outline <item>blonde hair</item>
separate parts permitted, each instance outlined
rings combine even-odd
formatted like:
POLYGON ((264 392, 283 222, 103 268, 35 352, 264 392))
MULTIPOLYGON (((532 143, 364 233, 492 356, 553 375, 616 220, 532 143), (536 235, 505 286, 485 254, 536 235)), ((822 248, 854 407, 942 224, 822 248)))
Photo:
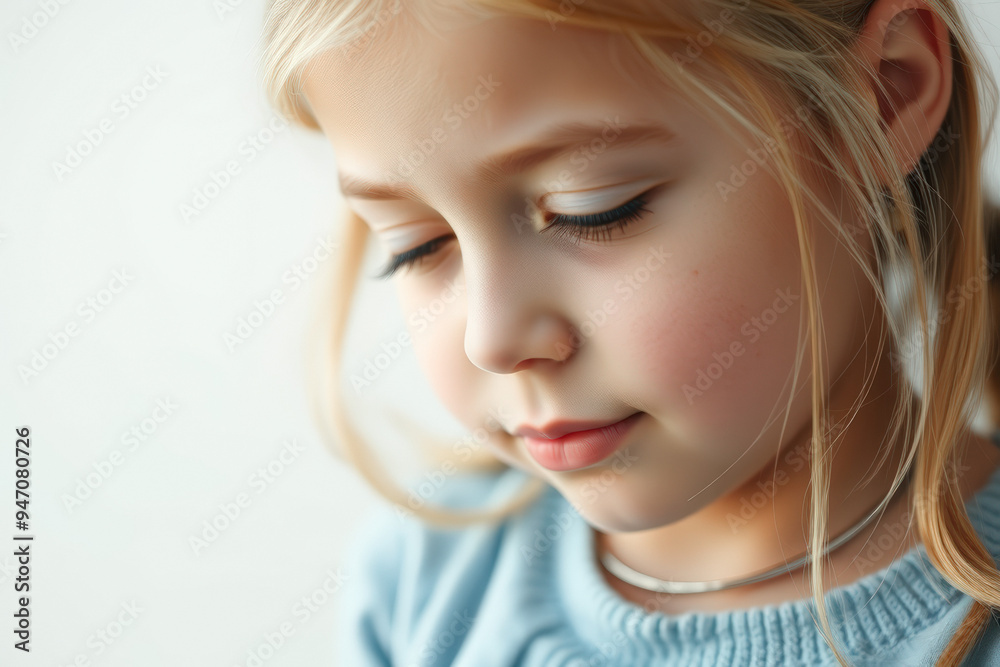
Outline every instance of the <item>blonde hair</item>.
MULTIPOLYGON (((911 173, 903 173, 879 121, 878 110, 858 93, 879 75, 850 50, 873 2, 869 0, 727 0, 707 0, 686 4, 645 0, 588 0, 584 3, 549 0, 467 0, 454 6, 608 31, 623 34, 667 81, 722 122, 739 126, 763 142, 773 142, 774 166, 766 165, 784 186, 794 213, 799 242, 812 365, 811 515, 812 593, 818 605, 818 626, 841 664, 847 664, 836 645, 824 605, 822 571, 814 562, 827 540, 830 433, 824 389, 824 343, 809 221, 816 214, 836 232, 872 285, 885 314, 894 351, 901 348, 907 330, 918 330, 921 373, 919 405, 910 391, 900 391, 890 422, 893 439, 902 431, 907 446, 889 494, 913 471, 913 516, 931 562, 949 582, 976 601, 936 664, 957 665, 973 646, 994 607, 1000 607, 1000 572, 971 524, 953 470, 970 418, 968 409, 985 395, 991 407, 998 403, 997 339, 987 294, 998 290, 966 289, 985 280, 986 223, 996 224, 996 208, 984 199, 981 164, 992 130, 998 92, 954 0, 927 0, 927 5, 942 18, 950 33, 953 64, 953 98, 937 136, 911 173), (828 209, 800 174, 817 165, 843 183, 863 229, 849 229, 828 209), (904 309, 889 308, 882 278, 894 266, 913 276, 904 309), (786 137, 777 110, 809 108, 795 137, 786 137), (869 234, 876 250, 874 273, 856 236, 869 234), (662 39, 686 40, 692 51, 667 53, 662 39), (712 32, 707 44, 693 39, 727 16, 726 29, 712 32), (917 408, 915 433, 909 430, 917 408)), ((267 94, 280 114, 307 128, 320 129, 301 91, 302 75, 311 60, 327 49, 342 48, 345 57, 359 57, 379 31, 393 29, 393 15, 403 10, 399 0, 272 0, 267 9, 261 65, 267 94)), ((344 333, 368 236, 365 224, 345 209, 345 231, 332 294, 326 393, 317 414, 356 469, 386 500, 435 524, 453 526, 501 519, 533 502, 546 486, 534 479, 505 508, 461 514, 429 506, 410 507, 405 493, 394 485, 350 424, 338 388, 344 333)), ((481 450, 462 468, 501 469, 506 466, 481 450)), ((422 437, 417 438, 430 454, 441 449, 422 437)), ((879 354, 886 336, 878 336, 879 354)))

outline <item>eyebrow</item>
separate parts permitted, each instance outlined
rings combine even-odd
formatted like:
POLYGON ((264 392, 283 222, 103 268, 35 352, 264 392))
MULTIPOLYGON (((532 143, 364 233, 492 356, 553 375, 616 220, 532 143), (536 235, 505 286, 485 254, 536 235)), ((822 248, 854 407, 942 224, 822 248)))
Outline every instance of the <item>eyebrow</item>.
MULTIPOLYGON (((473 169, 478 179, 489 179, 521 172, 548 160, 580 149, 597 139, 604 140, 606 147, 594 151, 597 155, 610 148, 624 148, 651 141, 669 142, 677 138, 676 134, 664 126, 656 123, 625 125, 619 129, 606 123, 571 122, 553 125, 526 146, 486 159, 473 169), (610 140, 605 137, 609 131, 610 140)), ((406 183, 394 184, 374 182, 351 174, 338 173, 339 186, 344 197, 374 200, 407 199, 424 200, 414 188, 406 183)))

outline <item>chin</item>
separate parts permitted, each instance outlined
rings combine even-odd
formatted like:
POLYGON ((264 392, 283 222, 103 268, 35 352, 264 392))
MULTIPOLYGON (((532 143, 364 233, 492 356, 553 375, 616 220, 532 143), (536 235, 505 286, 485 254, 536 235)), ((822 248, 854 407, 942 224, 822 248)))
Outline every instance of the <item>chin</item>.
POLYGON ((612 514, 600 509, 577 509, 586 522, 595 529, 601 532, 610 534, 638 532, 655 528, 664 524, 651 523, 634 517, 612 514))
POLYGON ((553 484, 588 524, 604 533, 636 532, 658 528, 683 520, 698 510, 681 501, 674 505, 664 503, 664 498, 658 493, 653 493, 648 501, 640 496, 630 493, 624 488, 625 482, 620 480, 617 484, 621 486, 618 493, 609 488, 595 497, 592 490, 553 484))

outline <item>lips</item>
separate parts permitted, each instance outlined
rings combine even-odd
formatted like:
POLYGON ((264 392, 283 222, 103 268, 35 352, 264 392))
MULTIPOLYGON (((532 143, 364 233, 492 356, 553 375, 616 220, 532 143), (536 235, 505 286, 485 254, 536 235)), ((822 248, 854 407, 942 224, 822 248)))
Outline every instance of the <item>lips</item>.
POLYGON ((529 427, 520 427, 515 431, 515 435, 521 435, 525 442, 528 452, 541 466, 554 471, 566 471, 588 467, 599 463, 613 454, 625 441, 628 434, 645 413, 639 412, 617 422, 599 424, 586 428, 587 422, 553 422, 547 425, 544 433, 529 427), (545 434, 558 435, 558 437, 545 437, 545 434), (582 430, 578 428, 582 424, 586 427, 582 430))
POLYGON ((570 434, 594 430, 609 426, 624 420, 606 421, 580 421, 556 420, 537 428, 527 425, 519 426, 512 434, 524 437, 532 437, 538 439, 545 439, 554 440, 570 434))

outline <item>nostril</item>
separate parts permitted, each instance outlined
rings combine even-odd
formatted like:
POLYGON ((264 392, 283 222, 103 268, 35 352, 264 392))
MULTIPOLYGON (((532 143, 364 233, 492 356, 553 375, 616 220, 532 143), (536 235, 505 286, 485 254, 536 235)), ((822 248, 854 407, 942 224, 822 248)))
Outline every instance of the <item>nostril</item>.
POLYGON ((513 368, 513 372, 518 372, 532 367, 539 359, 534 358, 529 359, 525 359, 520 362, 513 368))

